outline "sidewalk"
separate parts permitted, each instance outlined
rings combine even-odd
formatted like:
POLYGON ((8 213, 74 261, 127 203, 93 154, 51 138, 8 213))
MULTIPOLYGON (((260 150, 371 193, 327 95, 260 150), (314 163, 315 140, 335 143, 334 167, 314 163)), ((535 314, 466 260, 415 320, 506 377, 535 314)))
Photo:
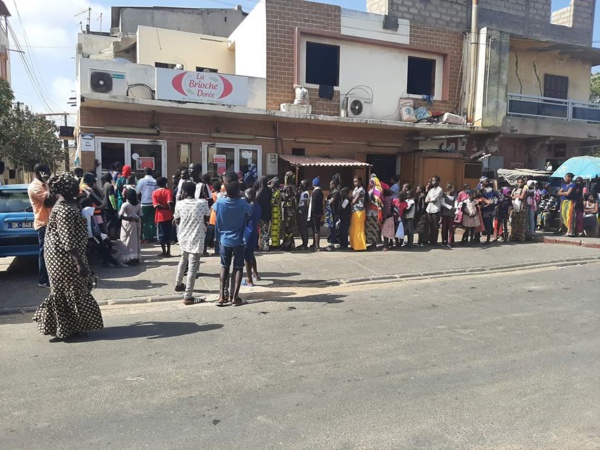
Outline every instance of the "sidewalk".
POLYGON ((548 244, 559 244, 577 246, 600 249, 600 238, 596 237, 566 237, 555 233, 549 232, 542 232, 538 231, 535 238, 538 242, 542 242, 548 244))
MULTIPOLYGON (((303 286, 326 286, 355 282, 426 277, 446 276, 456 273, 479 273, 489 270, 503 270, 524 267, 530 268, 546 264, 586 263, 600 261, 600 253, 596 249, 577 246, 561 246, 532 243, 516 244, 509 243, 484 246, 445 248, 419 247, 409 250, 383 252, 377 251, 356 253, 351 251, 285 253, 281 252, 257 253, 259 273, 264 280, 258 283, 262 288, 273 288, 303 286)), ((181 299, 181 295, 173 291, 179 253, 178 245, 172 248, 173 258, 158 258, 159 248, 155 246, 144 246, 144 262, 141 266, 121 269, 93 267, 99 279, 98 288, 92 293, 101 305, 113 303, 135 303, 181 299)), ((34 257, 11 261, 7 259, 0 260, 0 312, 12 311, 16 308, 34 309, 50 292, 36 284, 37 261, 34 257)), ((212 295, 218 292, 220 261, 218 257, 202 258, 200 270, 201 276, 197 281, 195 291, 200 295, 212 295)), ((252 288, 243 288, 243 292, 250 292, 252 288)))

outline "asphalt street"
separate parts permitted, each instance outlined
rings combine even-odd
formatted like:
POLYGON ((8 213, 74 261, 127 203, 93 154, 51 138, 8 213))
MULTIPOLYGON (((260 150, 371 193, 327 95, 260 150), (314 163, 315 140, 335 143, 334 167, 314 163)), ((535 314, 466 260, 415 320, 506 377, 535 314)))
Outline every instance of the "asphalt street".
POLYGON ((598 301, 600 263, 571 267, 559 267, 494 274, 455 276, 447 279, 317 288, 272 287, 247 295, 254 302, 242 307, 217 308, 211 304, 185 307, 178 302, 103 307, 106 328, 81 341, 53 343, 38 333, 29 316, 0 316, 0 448, 5 449, 225 449, 417 449, 485 449, 600 449, 600 308, 598 301))

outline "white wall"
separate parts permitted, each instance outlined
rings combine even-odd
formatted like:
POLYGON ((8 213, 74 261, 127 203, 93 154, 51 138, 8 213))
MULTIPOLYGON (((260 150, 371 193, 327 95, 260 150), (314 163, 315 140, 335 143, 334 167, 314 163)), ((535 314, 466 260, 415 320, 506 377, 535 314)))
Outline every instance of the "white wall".
POLYGON ((398 19, 398 31, 383 29, 383 22, 384 16, 376 14, 342 8, 341 12, 341 34, 345 35, 365 38, 405 44, 409 44, 410 28, 410 21, 403 19, 398 19))
POLYGON ((235 49, 235 74, 237 75, 266 78, 266 12, 265 1, 261 0, 246 18, 231 35, 229 39, 230 47, 235 49))
MULTIPOLYGON (((443 56, 361 43, 309 37, 303 37, 299 58, 300 68, 300 81, 304 86, 319 87, 314 85, 307 85, 305 80, 306 46, 307 41, 340 46, 340 87, 335 89, 340 91, 340 102, 345 96, 356 85, 366 85, 374 91, 373 112, 372 118, 379 119, 397 120, 399 116, 398 102, 401 97, 409 97, 420 98, 420 96, 408 96, 406 92, 407 88, 408 68, 408 57, 413 56, 436 60, 436 72, 434 100, 442 100, 443 68, 443 56)), ((358 90, 352 93, 364 97, 364 91, 358 90)))
POLYGON ((156 62, 175 64, 182 64, 185 70, 195 71, 197 66, 206 67, 217 69, 221 73, 233 74, 235 70, 234 53, 228 49, 228 42, 226 38, 198 34, 164 29, 139 26, 137 36, 137 64, 146 64, 154 66, 156 62))

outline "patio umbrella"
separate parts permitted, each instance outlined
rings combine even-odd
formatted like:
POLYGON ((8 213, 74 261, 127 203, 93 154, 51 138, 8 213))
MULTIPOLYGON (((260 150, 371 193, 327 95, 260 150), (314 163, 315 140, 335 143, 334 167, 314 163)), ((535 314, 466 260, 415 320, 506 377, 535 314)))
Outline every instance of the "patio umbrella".
POLYGON ((563 178, 568 172, 572 173, 577 177, 590 180, 600 176, 600 158, 588 156, 582 156, 578 157, 572 157, 560 166, 550 177, 563 178))

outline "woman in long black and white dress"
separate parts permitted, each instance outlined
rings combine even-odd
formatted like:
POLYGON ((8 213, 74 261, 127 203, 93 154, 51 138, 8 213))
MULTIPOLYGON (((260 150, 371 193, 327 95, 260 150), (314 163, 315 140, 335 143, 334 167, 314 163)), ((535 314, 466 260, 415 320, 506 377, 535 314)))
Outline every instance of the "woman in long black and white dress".
POLYGON ((85 331, 103 329, 103 321, 99 306, 91 294, 93 283, 86 254, 88 235, 86 224, 76 204, 76 198, 79 192, 78 181, 70 174, 61 174, 52 177, 49 181, 50 193, 62 196, 52 209, 47 227, 44 250, 51 286, 50 296, 45 299, 36 312, 34 318, 41 333, 62 339, 74 336, 85 335, 85 331))

